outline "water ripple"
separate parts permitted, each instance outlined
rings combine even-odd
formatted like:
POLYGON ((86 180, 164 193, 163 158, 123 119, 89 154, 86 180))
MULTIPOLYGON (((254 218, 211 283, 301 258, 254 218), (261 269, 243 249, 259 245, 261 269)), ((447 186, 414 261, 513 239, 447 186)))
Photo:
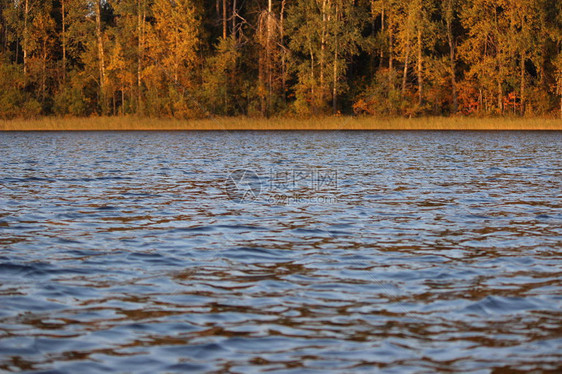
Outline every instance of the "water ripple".
POLYGON ((87 373, 112 372, 319 372, 470 372, 562 371, 562 261, 562 135, 558 133, 311 132, 151 133, 76 133, 0 133, 0 305, 0 371, 87 373), (226 186, 231 172, 244 169, 258 173, 262 185, 259 197, 243 202, 230 200, 226 186))

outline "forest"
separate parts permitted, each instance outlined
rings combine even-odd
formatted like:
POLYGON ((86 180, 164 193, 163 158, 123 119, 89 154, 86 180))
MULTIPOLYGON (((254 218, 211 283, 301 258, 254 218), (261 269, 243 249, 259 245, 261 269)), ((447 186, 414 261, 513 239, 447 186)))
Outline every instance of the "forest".
POLYGON ((249 116, 253 117, 345 115, 400 116, 562 116, 562 1, 555 0, 0 0, 0 118, 31 118, 41 116, 136 116, 186 119, 213 116, 249 116))

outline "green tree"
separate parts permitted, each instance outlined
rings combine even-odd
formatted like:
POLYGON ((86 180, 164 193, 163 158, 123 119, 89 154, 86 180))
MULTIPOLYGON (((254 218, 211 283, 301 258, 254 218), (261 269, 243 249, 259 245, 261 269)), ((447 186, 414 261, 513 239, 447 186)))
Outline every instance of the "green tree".
POLYGON ((431 13, 434 11, 432 1, 422 0, 414 0, 412 1, 398 1, 394 3, 396 7, 396 13, 400 22, 397 28, 397 39, 398 49, 402 51, 404 68, 402 86, 402 94, 406 95, 406 90, 408 75, 409 61, 415 59, 416 64, 417 98, 417 104, 421 108, 424 103, 424 68, 425 52, 426 48, 434 38, 433 25, 431 21, 431 13))
POLYGON ((359 48, 363 43, 361 32, 362 23, 365 19, 353 1, 346 0, 299 0, 288 10, 288 30, 290 37, 289 45, 293 53, 298 71, 298 81, 296 89, 296 112, 317 114, 327 111, 330 101, 334 112, 337 108, 338 94, 345 89, 342 80, 346 73, 348 60, 359 52, 359 48))

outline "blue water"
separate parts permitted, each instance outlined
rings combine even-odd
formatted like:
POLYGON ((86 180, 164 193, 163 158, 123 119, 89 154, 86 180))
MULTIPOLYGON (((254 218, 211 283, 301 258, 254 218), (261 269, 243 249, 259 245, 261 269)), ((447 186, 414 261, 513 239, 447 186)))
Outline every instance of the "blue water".
POLYGON ((178 372, 285 373, 457 372, 562 371, 562 133, 520 132, 182 132, 80 133, 0 133, 0 372, 135 373, 178 372))

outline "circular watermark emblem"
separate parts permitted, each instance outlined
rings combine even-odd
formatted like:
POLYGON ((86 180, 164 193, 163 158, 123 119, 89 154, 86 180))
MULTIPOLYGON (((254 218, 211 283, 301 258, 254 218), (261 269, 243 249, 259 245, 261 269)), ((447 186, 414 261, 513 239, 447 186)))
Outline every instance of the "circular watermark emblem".
POLYGON ((256 200, 261 193, 262 187, 262 183, 257 173, 251 170, 243 169, 239 170, 236 170, 230 173, 225 183, 225 191, 229 199, 236 201, 249 201, 256 200))

